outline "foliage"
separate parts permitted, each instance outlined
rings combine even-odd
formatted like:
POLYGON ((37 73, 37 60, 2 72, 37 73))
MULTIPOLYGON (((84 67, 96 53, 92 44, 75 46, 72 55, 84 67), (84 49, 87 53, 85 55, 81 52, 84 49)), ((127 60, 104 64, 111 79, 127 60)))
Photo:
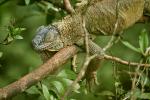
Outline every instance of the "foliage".
MULTIPOLYGON (((64 93, 68 86, 70 86, 73 81, 72 79, 75 79, 75 75, 72 71, 65 69, 67 70, 61 70, 63 71, 59 72, 59 74, 55 76, 52 75, 47 78, 44 80, 43 80, 38 84, 36 85, 38 86, 33 86, 25 92, 27 92, 29 94, 40 94, 40 95, 45 97, 46 100, 56 100, 61 97, 64 93)), ((79 93, 78 88, 79 90, 80 86, 78 83, 77 85, 75 85, 73 90, 78 93, 79 93)))
POLYGON ((127 41, 122 41, 123 44, 132 50, 136 52, 140 53, 144 56, 148 56, 148 54, 146 54, 147 50, 146 52, 147 48, 148 50, 149 44, 148 34, 145 29, 143 29, 139 37, 139 46, 141 47, 137 48, 135 47, 127 41))
POLYGON ((24 38, 20 35, 22 31, 27 30, 25 28, 13 27, 15 26, 11 25, 9 27, 8 25, 7 31, 8 29, 8 34, 4 40, 4 41, 1 42, 1 44, 7 45, 8 44, 15 40, 19 39, 23 39, 24 38))
MULTIPOLYGON (((0 41, 1 41, 0 48, 0 79, 1 83, 0 86, 2 87, 19 78, 31 70, 33 70, 42 63, 38 55, 32 48, 30 44, 32 38, 35 33, 36 29, 41 25, 50 23, 58 20, 67 15, 66 11, 62 7, 62 0, 0 0, 0 12, 1 10, 0 19, 0 41), (3 26, 7 26, 3 31, 1 28, 3 26), (12 21, 12 16, 16 21, 12 21)), ((150 89, 149 68, 138 67, 132 68, 130 65, 126 66, 112 62, 106 61, 100 65, 101 67, 98 71, 98 80, 100 84, 94 87, 92 92, 87 92, 86 89, 85 81, 82 80, 75 86, 71 95, 66 98, 76 100, 86 99, 84 100, 109 100, 107 99, 115 100, 127 100, 130 98, 135 98, 140 100, 145 99, 150 99, 150 89)), ((123 36, 124 38, 112 47, 109 52, 113 55, 115 55, 130 62, 131 61, 136 61, 142 63, 150 63, 149 32, 149 23, 145 24, 137 24, 124 32, 123 36)), ((14 100, 25 100, 29 99, 42 100, 58 100, 75 79, 77 75, 71 70, 67 67, 70 67, 70 63, 68 62, 63 69, 58 74, 54 75, 50 75, 45 79, 30 88, 23 93, 15 97, 14 96, 14 100)), ((108 43, 109 37, 100 36, 96 38, 95 42, 103 46, 108 43)), ((80 66, 84 58, 83 54, 79 54, 77 65, 80 66)), ((78 0, 71 0, 73 7, 78 0)))

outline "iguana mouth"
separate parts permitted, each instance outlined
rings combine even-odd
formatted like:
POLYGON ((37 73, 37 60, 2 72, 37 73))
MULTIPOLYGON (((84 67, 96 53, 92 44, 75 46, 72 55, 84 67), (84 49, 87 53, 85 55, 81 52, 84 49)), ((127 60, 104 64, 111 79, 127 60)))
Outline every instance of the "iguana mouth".
POLYGON ((52 44, 53 43, 43 43, 45 44, 40 44, 42 45, 38 44, 34 45, 35 50, 40 51, 46 50, 51 51, 57 51, 59 50, 55 50, 50 48, 52 44))
POLYGON ((54 48, 56 46, 56 44, 54 44, 53 42, 47 42, 47 43, 44 43, 41 39, 41 38, 38 39, 36 38, 35 40, 32 41, 32 44, 33 44, 35 50, 39 51, 48 50, 48 51, 59 51, 56 48, 54 48), (53 48, 54 48, 54 49, 53 48))

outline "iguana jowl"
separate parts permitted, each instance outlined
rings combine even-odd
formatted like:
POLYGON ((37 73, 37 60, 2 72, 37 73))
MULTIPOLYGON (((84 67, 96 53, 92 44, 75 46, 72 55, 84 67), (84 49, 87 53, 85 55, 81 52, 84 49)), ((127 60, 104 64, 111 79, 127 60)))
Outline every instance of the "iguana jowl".
MULTIPOLYGON (((87 7, 85 14, 84 13, 85 19, 85 26, 87 30, 90 34, 103 35, 110 35, 113 33, 116 22, 117 19, 118 21, 118 26, 116 30, 116 34, 123 30, 134 24, 134 23, 138 21, 143 14, 144 11, 150 12, 150 0, 100 0, 87 7), (116 8, 118 4, 118 8, 116 10, 116 8)), ((65 18, 58 22, 52 23, 51 25, 47 26, 41 26, 37 31, 37 33, 32 42, 34 47, 38 51, 42 51, 46 50, 51 51, 57 51, 60 49, 69 45, 78 44, 78 41, 84 39, 84 31, 82 21, 82 12, 76 12, 75 14, 66 16, 65 18)), ((89 43, 90 46, 93 47, 93 44, 89 43)), ((91 48, 90 52, 93 52, 91 48)), ((75 10, 78 11, 78 10, 79 9, 75 10)))

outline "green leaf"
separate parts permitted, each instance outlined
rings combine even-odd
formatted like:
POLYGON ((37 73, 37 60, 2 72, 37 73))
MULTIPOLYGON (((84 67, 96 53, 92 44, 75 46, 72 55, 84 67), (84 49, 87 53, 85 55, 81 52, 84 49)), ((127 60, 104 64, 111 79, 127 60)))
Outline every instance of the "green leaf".
POLYGON ((18 35, 20 32, 20 28, 13 28, 13 35, 18 35))
POLYGON ((63 84, 64 85, 68 87, 69 86, 70 86, 73 81, 69 79, 65 78, 61 78, 63 79, 61 80, 63 84))
POLYGON ((29 5, 30 1, 31 0, 25 0, 25 4, 28 5, 29 5))
POLYGON ((13 31, 13 35, 17 35, 21 34, 22 31, 26 30, 26 28, 14 28, 13 31))
POLYGON ((75 73, 73 71, 65 69, 66 70, 62 70, 57 76, 70 79, 75 79, 76 77, 75 73))
POLYGON ((29 94, 39 94, 40 92, 36 86, 33 86, 28 89, 25 91, 29 94))
POLYGON ((54 5, 46 1, 43 1, 46 6, 45 10, 49 11, 47 10, 51 9, 57 12, 59 11, 59 9, 54 7, 54 5))
POLYGON ((7 39, 8 43, 13 41, 14 40, 13 37, 9 36, 7 39))
MULTIPOLYGON (((71 84, 73 82, 70 78, 74 79, 76 75, 72 71, 68 70, 61 70, 63 71, 59 72, 57 76, 51 75, 47 78, 44 80, 42 80, 42 83, 45 84, 50 92, 50 95, 53 95, 52 99, 53 97, 56 98, 61 97, 64 93, 65 91, 71 84), (55 94, 51 94, 51 92, 53 93, 55 94)), ((73 91, 77 93, 79 93, 78 88, 79 90, 80 86, 81 85, 77 84, 73 87, 73 91)))
POLYGON ((127 47, 136 52, 141 53, 141 51, 137 48, 133 46, 133 45, 126 41, 122 41, 124 40, 120 41, 127 47))
POLYGON ((26 30, 26 28, 20 28, 21 32, 22 31, 26 30))
POLYGON ((14 36, 15 39, 23 39, 23 37, 19 35, 14 36))
POLYGON ((9 32, 5 39, 0 43, 6 45, 7 45, 13 41, 14 39, 10 34, 9 32))
POLYGON ((14 27, 12 26, 8 26, 8 30, 11 36, 13 33, 14 27))
POLYGON ((59 94, 64 93, 65 90, 62 83, 58 81, 54 81, 50 83, 57 89, 57 91, 59 94))
POLYGON ((50 100, 57 100, 52 94, 50 97, 50 100))
POLYGON ((44 96, 46 100, 50 100, 50 94, 48 89, 46 85, 42 84, 42 91, 44 96))
POLYGON ((144 85, 145 86, 146 86, 150 87, 150 80, 148 76, 144 73, 141 71, 138 72, 141 73, 140 78, 140 83, 144 85))
POLYGON ((2 57, 3 53, 4 52, 0 52, 0 59, 2 57))
POLYGON ((136 89, 132 91, 128 91, 124 96, 124 100, 129 100, 126 98, 130 98, 131 97, 131 93, 133 97, 137 98, 141 93, 140 89, 136 88, 136 89))
POLYGON ((137 97, 140 99, 150 99, 150 93, 143 93, 137 97))
POLYGON ((67 74, 66 70, 63 70, 59 72, 57 76, 60 77, 67 78, 68 74, 67 74))
MULTIPOLYGON (((73 81, 69 79, 64 78, 62 79, 63 85, 64 85, 68 87, 72 84, 73 81)), ((78 88, 79 90, 80 86, 78 83, 73 87, 73 91, 77 93, 79 93, 78 88)))
POLYGON ((60 11, 58 9, 54 7, 51 3, 48 3, 47 5, 47 9, 51 9, 57 12, 60 11))
POLYGON ((96 94, 96 95, 109 96, 116 96, 112 93, 114 92, 108 91, 103 91, 100 93, 96 94))
POLYGON ((146 49, 149 45, 148 35, 145 29, 143 29, 140 36, 139 37, 139 44, 141 52, 144 54, 146 49))

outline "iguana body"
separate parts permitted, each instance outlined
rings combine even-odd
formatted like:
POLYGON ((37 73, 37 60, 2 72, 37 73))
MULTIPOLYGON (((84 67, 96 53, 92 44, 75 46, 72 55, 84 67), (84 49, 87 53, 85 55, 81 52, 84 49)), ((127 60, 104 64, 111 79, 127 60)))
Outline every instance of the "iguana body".
MULTIPOLYGON (((94 4, 93 2, 89 7, 78 8, 74 14, 66 16, 65 18, 58 22, 52 23, 52 25, 46 26, 41 26, 37 31, 37 33, 32 42, 35 49, 45 55, 43 60, 47 60, 48 59, 47 55, 44 51, 51 51, 49 52, 48 53, 48 57, 52 50, 53 51, 57 51, 67 46, 75 44, 82 46, 84 45, 85 28, 88 32, 88 33, 98 35, 111 35, 115 33, 118 33, 131 26, 135 23, 140 19, 144 12, 150 13, 150 0, 93 0, 94 4), (85 27, 86 28, 83 27, 83 17, 84 15, 85 27), (115 27, 116 23, 117 25, 116 30, 115 27)), ((94 82, 93 81, 93 76, 94 76, 100 62, 95 59, 93 59, 87 69, 86 74, 86 79, 91 82, 88 83, 94 82)), ((103 55, 104 53, 102 49, 100 47, 90 40, 89 41, 89 50, 91 54, 98 54, 103 55)))
MULTIPOLYGON (((105 35, 109 35, 113 34, 116 22, 118 24, 117 26, 116 33, 118 33, 132 25, 139 20, 142 15, 143 15, 143 11, 150 11, 149 8, 150 1, 148 0, 118 0, 119 1, 117 4, 117 0, 100 0, 95 3, 94 3, 87 8, 85 14, 84 13, 85 19, 85 26, 86 28, 90 34, 105 35)), ((60 49, 69 45, 78 44, 78 41, 84 39, 84 32, 82 20, 82 12, 76 12, 75 14, 66 16, 65 18, 58 22, 56 22, 49 26, 43 26, 38 29, 37 34, 33 40, 33 44, 36 50, 41 51, 45 50, 52 51, 57 51, 60 49)), ((78 10, 79 9, 75 10, 78 11, 78 10)))

